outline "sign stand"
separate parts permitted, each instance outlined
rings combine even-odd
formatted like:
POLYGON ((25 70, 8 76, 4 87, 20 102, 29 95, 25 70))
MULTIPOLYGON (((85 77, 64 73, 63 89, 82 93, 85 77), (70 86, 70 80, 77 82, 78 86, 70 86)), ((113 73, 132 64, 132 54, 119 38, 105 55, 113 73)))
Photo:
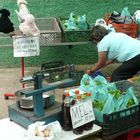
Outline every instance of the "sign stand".
MULTIPOLYGON (((22 78, 24 77, 24 57, 22 57, 21 62, 22 66, 21 64, 21 68, 22 78)), ((22 88, 26 87, 25 86, 24 82, 23 84, 22 82, 22 88)))
MULTIPOLYGON (((32 37, 30 36, 13 36, 13 45, 14 57, 21 57, 21 69, 22 79, 24 76, 24 57, 37 56, 40 54, 39 40, 39 36, 32 37)), ((22 88, 26 87, 25 86, 24 82, 23 84, 22 82, 22 88)))

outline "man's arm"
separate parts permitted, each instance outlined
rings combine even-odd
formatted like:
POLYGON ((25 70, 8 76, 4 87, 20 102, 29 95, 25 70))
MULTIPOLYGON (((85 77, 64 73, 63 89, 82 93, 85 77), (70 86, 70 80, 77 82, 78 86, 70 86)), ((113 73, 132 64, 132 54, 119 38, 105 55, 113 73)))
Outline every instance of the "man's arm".
POLYGON ((106 66, 114 62, 114 60, 107 60, 105 66, 106 66))
POLYGON ((94 72, 105 66, 110 64, 113 63, 113 60, 107 60, 106 58, 107 52, 99 52, 98 55, 98 62, 94 64, 92 68, 89 70, 87 70, 88 75, 89 74, 94 72))

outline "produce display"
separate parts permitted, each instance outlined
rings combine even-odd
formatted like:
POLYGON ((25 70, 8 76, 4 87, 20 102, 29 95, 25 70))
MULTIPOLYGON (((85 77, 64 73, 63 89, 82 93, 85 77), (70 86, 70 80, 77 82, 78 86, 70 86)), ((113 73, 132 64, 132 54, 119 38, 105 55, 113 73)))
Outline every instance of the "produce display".
POLYGON ((74 13, 71 13, 68 19, 64 20, 63 21, 63 25, 65 30, 68 31, 74 31, 81 30, 85 30, 89 29, 89 26, 86 19, 86 15, 78 16, 74 15, 74 13))
MULTIPOLYGON (((84 128, 84 130, 90 130, 94 124, 93 125, 93 121, 84 125, 82 125, 76 129, 73 129, 72 120, 70 116, 70 110, 71 106, 75 105, 80 102, 83 102, 87 100, 87 93, 90 93, 90 99, 92 103, 93 110, 95 118, 95 120, 99 122, 100 123, 104 123, 104 113, 108 116, 112 115, 112 114, 116 113, 120 114, 117 116, 116 114, 115 118, 119 120, 122 116, 123 119, 123 117, 127 118, 127 116, 131 116, 132 111, 128 111, 133 109, 131 108, 138 106, 138 99, 135 95, 136 89, 132 86, 127 86, 123 89, 120 83, 120 85, 115 82, 111 83, 105 79, 106 78, 100 75, 99 75, 94 78, 93 78, 87 74, 84 74, 82 80, 81 78, 80 86, 75 89, 66 90, 65 93, 65 97, 68 93, 68 98, 66 97, 64 98, 62 106, 63 118, 63 129, 67 131, 69 130, 73 130, 73 133, 78 134, 82 134, 84 128), (80 95, 80 99, 79 96, 77 99, 77 95, 80 95), (85 129, 85 125, 86 126, 88 127, 85 129), (123 110, 127 110, 126 112, 123 110)), ((113 127, 110 123, 110 121, 106 123, 108 123, 110 127, 108 129, 112 128, 113 127)), ((112 133, 118 129, 115 129, 111 134, 112 133)), ((138 112, 133 112, 134 113, 136 114, 138 112)), ((114 123, 114 121, 111 122, 114 123)))
POLYGON ((116 85, 115 83, 109 83, 104 77, 100 76, 100 75, 94 78, 90 77, 89 75, 85 74, 82 79, 81 82, 80 86, 79 88, 84 91, 87 92, 91 92, 92 95, 91 96, 93 107, 96 119, 101 122, 103 122, 103 114, 109 114, 115 112, 120 111, 138 104, 138 99, 136 98, 134 89, 132 86, 125 90, 119 89, 116 85))

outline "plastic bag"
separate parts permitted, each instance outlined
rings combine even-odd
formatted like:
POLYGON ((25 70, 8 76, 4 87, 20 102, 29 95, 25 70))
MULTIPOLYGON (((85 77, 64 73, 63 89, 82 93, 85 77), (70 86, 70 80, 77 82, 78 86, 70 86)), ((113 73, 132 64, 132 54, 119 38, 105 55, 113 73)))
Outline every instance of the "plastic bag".
POLYGON ((86 15, 82 15, 84 16, 78 16, 78 27, 81 31, 81 29, 84 30, 88 29, 88 25, 86 19, 86 15))
POLYGON ((134 14, 134 18, 137 24, 140 24, 140 10, 136 10, 134 14))
POLYGON ((119 106, 119 110, 122 110, 130 107, 134 105, 137 105, 138 104, 138 100, 134 94, 134 90, 133 87, 131 87, 127 89, 127 91, 122 94, 122 95, 118 100, 119 106))
POLYGON ((121 15, 123 18, 124 16, 124 23, 127 24, 132 23, 134 19, 133 18, 130 13, 128 9, 128 7, 126 7, 122 10, 121 15))
POLYGON ((64 24, 65 28, 66 26, 66 31, 75 30, 77 30, 77 27, 75 22, 74 21, 66 20, 64 24))
POLYGON ((115 106, 114 97, 109 94, 105 93, 106 92, 102 93, 103 92, 96 94, 95 98, 93 102, 93 108, 95 115, 96 120, 100 121, 98 122, 103 122, 103 114, 109 114, 115 111, 115 106))
POLYGON ((73 11, 72 13, 70 13, 69 19, 65 21, 64 26, 66 27, 66 31, 67 31, 76 30, 74 31, 79 30, 85 30, 89 28, 89 26, 86 20, 86 15, 78 16, 74 15, 73 11))
POLYGON ((102 109, 103 114, 109 114, 115 112, 116 111, 115 107, 116 109, 116 105, 114 101, 115 101, 114 96, 109 95, 108 98, 105 103, 103 110, 102 109))
POLYGON ((128 7, 124 7, 121 13, 121 16, 126 17, 131 17, 131 15, 128 9, 128 7))
POLYGON ((80 87, 79 87, 82 91, 89 92, 91 87, 93 86, 94 88, 95 84, 93 81, 93 78, 87 74, 84 74, 80 82, 80 87))
POLYGON ((95 26, 99 26, 98 25, 105 27, 109 32, 115 32, 115 29, 112 25, 112 24, 107 25, 105 20, 101 18, 99 19, 97 19, 95 23, 95 26))
POLYGON ((60 139, 60 134, 61 136, 62 129, 59 122, 57 121, 55 121, 50 123, 46 125, 45 126, 45 122, 36 122, 28 126, 28 129, 25 135, 25 140, 55 140, 59 139, 58 140, 60 139))
POLYGON ((100 75, 97 75, 93 80, 94 83, 98 86, 104 86, 105 85, 106 87, 107 84, 107 80, 105 79, 106 78, 100 75))
MULTIPOLYGON (((95 78, 93 78, 92 78, 92 74, 90 77, 88 74, 84 74, 82 79, 81 80, 79 89, 86 92, 91 92, 91 99, 94 100, 95 96, 95 94, 102 92, 106 92, 107 90, 107 80, 102 76, 98 75, 97 74, 95 78)), ((94 77, 96 75, 93 76, 94 77)))

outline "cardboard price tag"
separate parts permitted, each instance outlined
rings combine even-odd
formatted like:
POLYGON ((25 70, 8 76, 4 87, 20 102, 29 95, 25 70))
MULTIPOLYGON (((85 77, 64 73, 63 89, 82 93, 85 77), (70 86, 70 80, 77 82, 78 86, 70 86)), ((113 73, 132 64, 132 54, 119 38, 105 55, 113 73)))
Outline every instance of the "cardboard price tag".
POLYGON ((38 56, 40 53, 39 41, 39 37, 13 37, 13 45, 14 53, 14 57, 23 57, 34 56, 38 56))
POLYGON ((71 119, 72 121, 73 128, 76 128, 85 124, 94 120, 95 120, 95 116, 94 114, 91 100, 90 100, 77 104, 70 108, 71 119))

